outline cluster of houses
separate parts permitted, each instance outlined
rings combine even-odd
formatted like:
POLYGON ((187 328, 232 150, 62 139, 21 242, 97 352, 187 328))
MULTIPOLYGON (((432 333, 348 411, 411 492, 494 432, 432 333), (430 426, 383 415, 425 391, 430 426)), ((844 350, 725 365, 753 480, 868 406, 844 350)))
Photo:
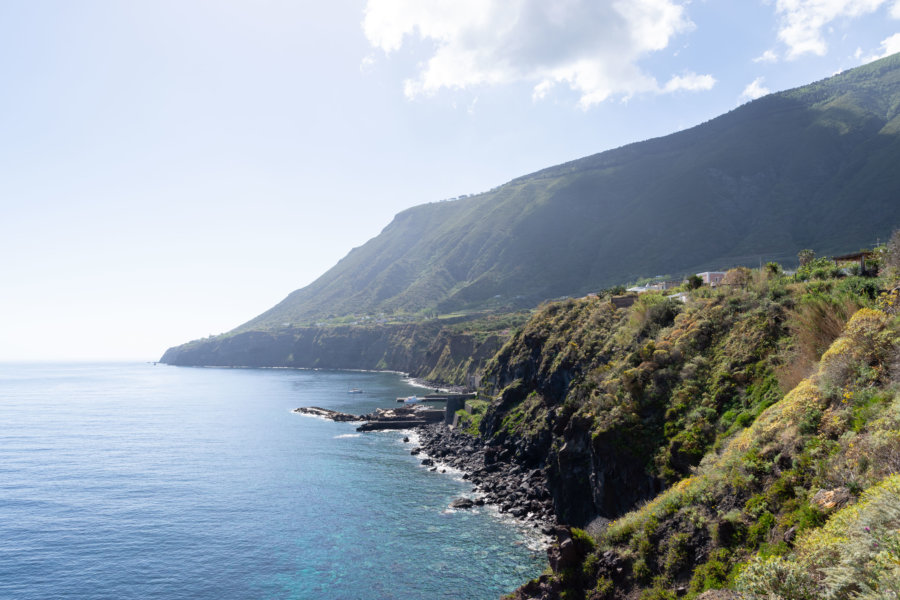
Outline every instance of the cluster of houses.
MULTIPOLYGON (((688 280, 669 280, 667 281, 657 281, 641 286, 634 286, 626 289, 630 292, 640 293, 650 291, 664 291, 678 287, 685 283, 688 280)), ((712 287, 716 287, 720 285, 725 276, 726 272, 712 271, 697 273, 697 275, 702 280, 703 284, 712 287)))
MULTIPOLYGON (((637 294, 650 291, 664 291, 679 287, 688 281, 686 280, 668 280, 664 281, 657 281, 641 286, 634 286, 627 289, 628 295, 619 296, 615 296, 610 299, 611 303, 618 308, 624 308, 632 305, 637 298, 637 294)), ((714 287, 721 285, 726 273, 718 271, 708 271, 696 274, 702 281, 703 285, 714 287)), ((681 292, 673 294, 667 297, 686 302, 687 298, 687 293, 681 292)))

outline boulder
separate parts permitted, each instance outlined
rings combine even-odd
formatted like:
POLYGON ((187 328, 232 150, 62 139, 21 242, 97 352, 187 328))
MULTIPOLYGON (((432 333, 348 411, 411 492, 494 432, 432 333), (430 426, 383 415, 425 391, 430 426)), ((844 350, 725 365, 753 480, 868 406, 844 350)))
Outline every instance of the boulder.
POLYGON ((456 509, 470 509, 475 505, 475 501, 469 498, 462 497, 456 499, 451 502, 450 507, 456 509))
POLYGON ((829 512, 840 509, 849 503, 852 498, 852 496, 848 488, 844 487, 841 487, 830 490, 820 489, 811 500, 811 505, 823 512, 829 512))

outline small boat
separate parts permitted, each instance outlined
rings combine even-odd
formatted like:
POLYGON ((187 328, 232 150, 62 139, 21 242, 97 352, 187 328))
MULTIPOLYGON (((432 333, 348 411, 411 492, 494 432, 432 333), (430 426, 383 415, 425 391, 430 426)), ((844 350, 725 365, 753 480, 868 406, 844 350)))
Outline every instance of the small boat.
POLYGON ((347 393, 350 394, 361 394, 365 392, 361 389, 357 388, 353 387, 355 388, 350 388, 347 393))
POLYGON ((406 403, 415 403, 420 402, 420 399, 416 397, 418 396, 413 395, 408 397, 403 401, 406 403))

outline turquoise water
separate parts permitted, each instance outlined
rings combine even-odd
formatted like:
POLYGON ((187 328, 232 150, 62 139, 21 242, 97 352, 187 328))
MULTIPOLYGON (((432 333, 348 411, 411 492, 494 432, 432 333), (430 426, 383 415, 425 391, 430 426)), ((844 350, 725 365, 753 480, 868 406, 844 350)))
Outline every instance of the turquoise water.
POLYGON ((294 407, 313 405, 349 412, 368 412, 418 390, 394 374, 314 371, 197 369, 141 364, 4 364, 0 372, 0 598, 495 598, 541 572, 546 558, 528 535, 487 508, 476 512, 447 510, 450 501, 471 489, 465 482, 421 467, 398 431, 357 435, 354 424, 336 423, 290 413, 294 407), (366 394, 346 394, 350 387, 363 388, 366 394))

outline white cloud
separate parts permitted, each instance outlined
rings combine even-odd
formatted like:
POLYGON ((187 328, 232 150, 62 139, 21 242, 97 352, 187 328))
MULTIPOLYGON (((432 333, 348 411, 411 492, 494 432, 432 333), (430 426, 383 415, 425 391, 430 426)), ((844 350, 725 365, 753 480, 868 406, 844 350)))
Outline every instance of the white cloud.
POLYGON ((544 99, 554 85, 554 82, 547 80, 545 80, 535 86, 533 90, 532 98, 534 101, 538 101, 544 99))
POLYGON ((863 62, 869 62, 900 52, 900 33, 896 33, 880 42, 881 52, 880 54, 876 54, 862 58, 863 62))
POLYGON ((763 85, 764 79, 763 77, 759 77, 746 86, 741 96, 742 99, 753 100, 769 94, 770 90, 763 85))
POLYGON ((900 0, 899 0, 892 6, 891 11, 891 16, 895 19, 900 19, 900 0))
POLYGON ((363 58, 360 64, 360 71, 364 73, 370 71, 375 63, 375 58, 370 55, 363 58))
MULTIPOLYGON (((780 18, 778 38, 788 46, 787 58, 792 59, 808 53, 823 56, 828 50, 823 34, 823 29, 830 30, 829 25, 837 19, 858 17, 874 12, 885 4, 886 0, 777 0, 776 11, 780 18)), ((900 13, 900 2, 894 4, 891 14, 900 13)))
POLYGON ((888 56, 895 53, 900 52, 900 33, 896 33, 882 41, 880 44, 883 50, 882 57, 888 56))
POLYGON ((690 72, 682 76, 675 76, 670 79, 662 89, 666 92, 673 92, 678 90, 699 91, 704 91, 712 89, 716 82, 715 78, 710 75, 700 75, 690 72))
POLYGON ((365 34, 372 45, 388 53, 398 50, 409 40, 424 42, 430 53, 415 76, 405 82, 405 93, 409 98, 432 94, 442 89, 461 89, 476 86, 524 82, 533 84, 533 100, 543 99, 560 83, 580 94, 579 105, 585 108, 614 96, 628 97, 643 92, 663 93, 681 89, 708 90, 716 81, 710 76, 690 73, 673 79, 663 86, 637 65, 640 60, 650 54, 667 48, 675 36, 692 30, 694 26, 687 16, 684 7, 674 0, 460 0, 367 0, 363 25, 365 34))
POLYGON ((762 55, 753 59, 753 62, 758 63, 773 63, 778 61, 778 56, 774 51, 770 49, 765 51, 762 55))

